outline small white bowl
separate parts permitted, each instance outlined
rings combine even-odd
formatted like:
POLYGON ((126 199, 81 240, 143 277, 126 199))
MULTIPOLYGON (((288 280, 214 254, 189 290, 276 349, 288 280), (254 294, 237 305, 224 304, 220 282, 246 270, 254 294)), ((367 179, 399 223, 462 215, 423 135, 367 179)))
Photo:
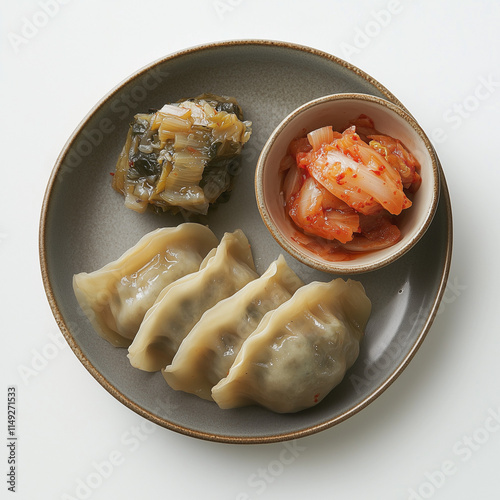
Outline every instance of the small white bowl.
POLYGON ((429 140, 414 118, 401 108, 381 98, 363 94, 336 94, 316 99, 301 106, 286 117, 273 132, 264 146, 257 163, 255 178, 255 183, 257 202, 262 219, 277 242, 289 253, 300 261, 316 269, 335 274, 351 274, 373 271, 393 262, 412 248, 424 234, 430 225, 437 207, 439 195, 439 170, 437 157, 429 140), (421 167, 422 184, 413 197, 413 204, 398 220, 398 226, 401 232, 401 239, 390 247, 353 256, 351 260, 335 261, 326 260, 293 239, 298 230, 284 209, 279 170, 282 158, 286 155, 289 144, 294 139, 323 126, 332 125, 333 129, 342 132, 355 119, 363 113, 373 120, 376 128, 380 133, 399 139, 417 159, 421 167))

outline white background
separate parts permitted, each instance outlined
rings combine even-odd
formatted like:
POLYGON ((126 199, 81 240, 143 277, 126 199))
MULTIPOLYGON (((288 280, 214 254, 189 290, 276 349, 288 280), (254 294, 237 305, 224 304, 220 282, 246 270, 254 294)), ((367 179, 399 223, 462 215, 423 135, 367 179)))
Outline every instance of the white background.
MULTIPOLYGON (((498 499, 500 488, 500 374, 498 228, 500 73, 500 3, 492 1, 332 1, 209 0, 153 1, 44 0, 53 5, 51 16, 43 15, 42 1, 1 2, 1 30, 2 150, 0 160, 2 191, 0 198, 1 319, 2 333, 0 397, 7 398, 7 386, 18 386, 18 474, 16 499, 247 499, 408 499, 498 499), (294 453, 285 454, 285 444, 235 446, 197 440, 149 424, 110 396, 88 373, 67 346, 54 321, 43 291, 38 259, 38 224, 44 189, 59 151, 85 114, 106 93, 135 70, 174 51, 208 42, 244 38, 265 38, 299 43, 332 53, 356 65, 381 82, 403 102, 434 141, 449 184, 454 214, 454 253, 449 283, 439 315, 422 347, 404 373, 379 399, 354 417, 336 427, 295 442, 294 453), (43 25, 29 31, 25 23, 36 21, 43 25), (102 464, 114 460, 112 471, 102 464)), ((4 440, 0 448, 0 498, 8 498, 6 475, 8 450, 4 440)), ((7 435, 6 403, 0 404, 0 436, 7 435)))

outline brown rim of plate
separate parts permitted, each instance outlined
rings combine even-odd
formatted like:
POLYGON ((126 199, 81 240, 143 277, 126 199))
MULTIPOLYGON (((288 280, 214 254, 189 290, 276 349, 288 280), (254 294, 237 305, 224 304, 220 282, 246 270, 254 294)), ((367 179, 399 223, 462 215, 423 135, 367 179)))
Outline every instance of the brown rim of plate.
POLYGON ((264 146, 258 158, 255 179, 255 190, 258 209, 264 223, 272 236, 279 245, 299 261, 320 271, 342 275, 353 274, 359 274, 374 271, 392 263, 408 252, 423 236, 432 222, 439 200, 440 170, 436 153, 429 139, 417 121, 401 104, 397 105, 391 102, 372 95, 356 93, 340 93, 320 97, 302 105, 289 114, 275 129, 264 146), (292 119, 306 110, 333 100, 350 100, 363 100, 378 104, 382 104, 405 120, 419 136, 422 140, 431 159, 433 175, 435 181, 432 196, 432 201, 427 210, 424 223, 415 235, 399 251, 384 258, 376 260, 371 263, 359 266, 354 265, 338 265, 334 262, 329 263, 309 258, 291 246, 276 226, 269 212, 266 207, 263 189, 263 170, 261 166, 264 156, 268 154, 282 131, 292 119))
POLYGON ((105 389, 120 402, 141 416, 165 428, 185 435, 210 441, 234 444, 261 444, 285 441, 307 436, 331 427, 349 418, 364 408, 384 392, 404 370, 415 354, 426 336, 435 317, 446 286, 450 267, 452 250, 452 216, 449 194, 444 176, 441 170, 441 192, 444 196, 448 218, 448 235, 445 264, 439 288, 428 318, 418 338, 404 359, 385 382, 367 398, 351 409, 328 421, 297 431, 274 435, 254 437, 226 436, 193 430, 167 421, 142 408, 118 390, 98 371, 84 354, 73 337, 57 305, 48 275, 45 240, 46 219, 53 187, 59 170, 72 142, 96 111, 127 83, 159 64, 193 53, 217 48, 246 45, 280 47, 299 51, 318 56, 342 66, 358 75, 375 87, 392 102, 408 112, 402 104, 391 92, 370 76, 358 68, 337 57, 322 51, 305 46, 286 42, 267 40, 232 40, 201 45, 177 52, 157 60, 139 70, 128 77, 102 98, 87 114, 68 139, 57 159, 49 179, 42 204, 39 232, 39 253, 42 279, 48 301, 57 324, 69 345, 82 364, 105 389))

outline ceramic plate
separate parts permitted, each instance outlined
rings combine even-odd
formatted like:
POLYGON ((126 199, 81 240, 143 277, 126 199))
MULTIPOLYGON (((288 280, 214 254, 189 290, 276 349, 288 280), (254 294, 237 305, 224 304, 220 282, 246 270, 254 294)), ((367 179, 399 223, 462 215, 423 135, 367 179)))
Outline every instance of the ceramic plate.
MULTIPOLYGON (((169 388, 160 373, 145 373, 130 366, 124 349, 114 348, 96 334, 79 308, 72 289, 72 278, 75 273, 93 271, 118 257, 148 232, 158 227, 179 225, 181 218, 153 213, 139 214, 125 208, 122 196, 111 189, 111 175, 134 113, 160 107, 165 103, 208 92, 236 97, 244 110, 245 118, 253 122, 253 135, 244 152, 241 171, 228 202, 217 207, 209 214, 208 223, 219 238, 225 233, 241 227, 251 243, 257 268, 260 273, 283 251, 268 232, 259 215, 253 185, 255 164, 262 146, 278 123, 296 107, 317 97, 338 92, 352 92, 372 94, 402 105, 389 91, 362 71, 328 54, 304 47, 271 41, 236 41, 193 48, 164 58, 137 72, 112 91, 92 109, 70 138, 57 161, 48 185, 41 216, 40 245, 42 275, 49 302, 61 330, 74 352, 92 375, 118 400, 147 419, 172 430, 199 438, 232 443, 262 443, 296 438, 316 432, 341 422, 366 406, 385 390, 403 370, 415 353, 429 329, 444 291, 451 258, 451 212, 445 180, 442 175, 440 202, 434 219, 428 231, 415 248, 396 262, 376 272, 357 276, 374 305, 359 357, 342 382, 317 407, 291 415, 281 415, 256 407, 221 411, 215 404, 169 388)), ((287 262, 304 281, 330 280, 333 276, 310 269, 287 255, 287 262)))

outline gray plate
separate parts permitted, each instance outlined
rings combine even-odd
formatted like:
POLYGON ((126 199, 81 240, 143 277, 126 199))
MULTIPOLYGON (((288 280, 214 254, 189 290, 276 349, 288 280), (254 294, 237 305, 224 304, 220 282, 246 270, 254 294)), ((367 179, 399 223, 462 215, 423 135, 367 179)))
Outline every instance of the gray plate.
MULTIPOLYGON (((451 210, 444 175, 441 179, 441 199, 431 227, 415 248, 395 263, 376 272, 353 277, 362 282, 373 303, 373 311, 358 360, 338 387, 316 407, 291 415, 280 415, 255 407, 221 411, 215 404, 169 388, 160 373, 150 374, 131 368, 125 350, 114 348, 95 333, 79 308, 72 290, 72 275, 82 271, 92 271, 117 258, 143 235, 159 226, 171 226, 182 222, 179 218, 151 213, 139 214, 125 208, 122 196, 112 190, 110 176, 124 141, 129 123, 135 113, 161 107, 165 103, 207 92, 237 97, 247 118, 253 122, 253 135, 244 152, 241 172, 229 201, 210 212, 208 223, 219 238, 225 232, 241 228, 250 240, 258 270, 261 274, 282 250, 267 231, 259 216, 253 188, 254 168, 260 150, 273 129, 289 112, 311 99, 338 92, 356 92, 370 94, 401 104, 387 89, 358 69, 328 54, 304 47, 277 42, 239 41, 197 47, 162 59, 134 74, 110 93, 90 112, 70 138, 57 161, 48 185, 41 216, 40 251, 43 280, 50 305, 61 330, 74 352, 92 375, 117 399, 139 414, 164 427, 199 438, 234 443, 272 442, 304 436, 339 423, 366 406, 385 390, 404 369, 422 342, 436 313, 446 283, 451 257, 452 237, 451 210)), ((333 276, 312 270, 286 255, 288 262, 304 281, 330 280, 333 276)))

